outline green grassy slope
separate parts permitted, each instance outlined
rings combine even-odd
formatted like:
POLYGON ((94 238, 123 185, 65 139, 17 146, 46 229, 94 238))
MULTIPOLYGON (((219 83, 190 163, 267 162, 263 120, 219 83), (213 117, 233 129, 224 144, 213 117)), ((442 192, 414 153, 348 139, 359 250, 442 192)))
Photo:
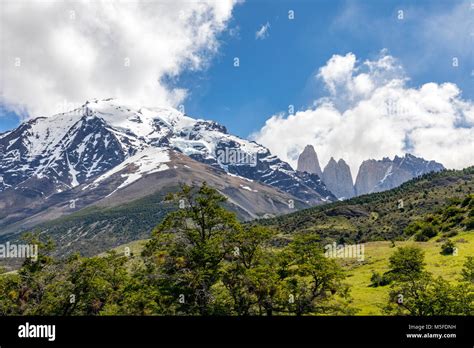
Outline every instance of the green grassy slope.
POLYGON ((412 180, 393 190, 358 197, 348 200, 303 210, 271 219, 259 220, 260 224, 276 228, 282 235, 290 235, 296 232, 310 231, 319 234, 323 243, 330 243, 334 241, 342 243, 375 241, 382 240, 406 240, 403 231, 410 223, 442 208, 453 198, 462 198, 469 194, 474 192, 474 166, 463 170, 455 171, 450 170, 437 173, 428 174, 416 179, 412 180), (399 200, 403 200, 403 209, 399 209, 399 200))
MULTIPOLYGON (((339 259, 338 261, 344 268, 347 276, 345 281, 351 288, 351 295, 353 300, 352 307, 358 309, 357 315, 383 315, 382 308, 387 303, 390 286, 371 287, 370 279, 373 272, 385 273, 388 269, 389 258, 397 247, 408 246, 416 246, 421 248, 425 254, 426 270, 436 277, 440 276, 449 281, 457 280, 467 256, 474 256, 474 232, 462 232, 452 239, 457 244, 458 252, 456 256, 447 256, 440 253, 442 243, 435 238, 427 242, 404 241, 395 243, 395 247, 391 242, 385 241, 369 242, 364 244, 364 261, 358 261, 354 259, 339 259)), ((139 256, 147 240, 142 240, 125 244, 114 249, 118 253, 124 253, 126 246, 134 256, 139 256)), ((139 262, 139 258, 131 258, 131 264, 139 262)))
POLYGON ((365 257, 363 262, 359 262, 355 260, 340 260, 347 272, 347 276, 346 283, 350 285, 353 299, 353 306, 359 310, 358 315, 382 315, 382 307, 387 303, 390 286, 371 287, 370 279, 373 272, 383 273, 387 271, 389 263, 388 259, 397 247, 411 245, 419 246, 425 253, 426 270, 432 273, 436 277, 441 276, 445 279, 451 281, 456 281, 459 277, 459 275, 467 256, 474 256, 474 233, 470 232, 463 232, 452 239, 457 242, 458 251, 457 256, 451 255, 448 256, 440 254, 442 242, 437 242, 436 238, 426 242, 418 242, 410 241, 396 242, 394 248, 391 242, 384 241, 374 242, 369 242, 364 245, 365 257))
MULTIPOLYGON (((456 281, 467 256, 474 256, 474 234, 473 230, 474 206, 473 185, 474 167, 461 171, 447 171, 440 173, 427 175, 409 182, 398 188, 390 191, 358 197, 350 200, 305 210, 268 220, 259 220, 258 222, 279 229, 279 234, 274 243, 276 247, 283 242, 291 240, 294 232, 311 231, 320 235, 322 243, 338 242, 347 243, 355 242, 364 244, 364 260, 348 259, 337 259, 346 271, 346 283, 350 286, 353 299, 353 307, 359 310, 358 315, 383 315, 382 308, 387 302, 390 286, 371 287, 371 277, 373 272, 383 273, 387 271, 391 254, 400 246, 416 245, 425 251, 426 270, 436 277, 440 276, 450 281, 456 281), (441 245, 449 238, 456 243, 457 255, 441 255, 441 245), (436 236, 420 241, 418 228, 423 231, 427 228, 436 232, 436 236), (398 207, 399 199, 403 199, 403 210, 398 207)), ((129 247, 133 254, 139 255, 145 241, 137 241, 114 249, 119 253, 123 252, 125 247, 129 247)))

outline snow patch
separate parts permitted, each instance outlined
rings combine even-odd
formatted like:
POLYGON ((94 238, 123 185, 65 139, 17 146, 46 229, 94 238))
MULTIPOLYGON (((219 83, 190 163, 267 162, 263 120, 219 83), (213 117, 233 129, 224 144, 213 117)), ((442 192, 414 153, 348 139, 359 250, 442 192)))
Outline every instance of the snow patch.
POLYGON ((253 180, 251 179, 249 179, 245 177, 240 176, 235 174, 229 173, 227 173, 227 175, 238 178, 244 180, 248 181, 249 182, 253 182, 253 180))
POLYGON ((250 186, 245 186, 241 184, 239 186, 243 189, 247 190, 251 192, 258 192, 258 190, 255 190, 249 187, 250 186))
POLYGON ((127 170, 127 172, 121 174, 121 177, 126 179, 122 183, 114 192, 117 190, 127 186, 147 175, 169 169, 168 165, 166 165, 170 160, 169 154, 167 149, 150 147, 130 157, 120 164, 99 177, 93 182, 92 187, 97 187, 99 183, 109 178, 113 175, 122 171, 127 170))

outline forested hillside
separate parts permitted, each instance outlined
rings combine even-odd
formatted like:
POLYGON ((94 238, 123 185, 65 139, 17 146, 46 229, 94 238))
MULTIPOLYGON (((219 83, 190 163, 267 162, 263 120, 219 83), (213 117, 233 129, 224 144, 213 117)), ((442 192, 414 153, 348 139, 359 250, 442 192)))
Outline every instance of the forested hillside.
MULTIPOLYGON (((451 201, 464 198, 468 195, 474 193, 474 167, 470 167, 463 170, 447 170, 436 173, 427 174, 404 184, 397 188, 387 191, 362 196, 326 205, 303 210, 271 219, 259 220, 260 224, 271 227, 279 231, 285 238, 297 232, 312 232, 320 236, 322 242, 361 242, 385 240, 406 240, 411 232, 405 229, 414 221, 421 220, 448 205, 451 201)), ((458 223, 469 223, 464 220, 458 223)))

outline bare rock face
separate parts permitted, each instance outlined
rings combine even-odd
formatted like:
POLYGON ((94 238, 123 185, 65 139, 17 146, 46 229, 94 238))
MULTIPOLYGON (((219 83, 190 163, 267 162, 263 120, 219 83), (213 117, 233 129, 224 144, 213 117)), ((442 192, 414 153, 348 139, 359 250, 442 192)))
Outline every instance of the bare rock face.
POLYGON ((386 157, 381 160, 376 160, 372 159, 364 161, 360 165, 355 184, 355 190, 357 195, 361 195, 373 192, 378 183, 382 180, 384 176, 390 168, 393 162, 388 158, 386 157))
POLYGON ((337 197, 340 199, 347 199, 353 197, 355 195, 352 177, 350 169, 343 159, 340 159, 337 163, 332 156, 330 160, 324 169, 323 176, 323 181, 328 189, 337 197))
POLYGON ((356 194, 360 195, 388 190, 399 186, 405 182, 414 178, 430 172, 436 172, 444 169, 443 165, 434 161, 428 161, 422 158, 416 157, 407 153, 404 157, 395 156, 393 160, 386 158, 379 160, 367 160, 362 163, 359 169, 355 185, 356 194))
POLYGON ((308 144, 300 155, 298 159, 297 167, 297 171, 304 172, 312 173, 313 174, 317 174, 322 179, 322 172, 319 163, 317 155, 313 146, 308 144))

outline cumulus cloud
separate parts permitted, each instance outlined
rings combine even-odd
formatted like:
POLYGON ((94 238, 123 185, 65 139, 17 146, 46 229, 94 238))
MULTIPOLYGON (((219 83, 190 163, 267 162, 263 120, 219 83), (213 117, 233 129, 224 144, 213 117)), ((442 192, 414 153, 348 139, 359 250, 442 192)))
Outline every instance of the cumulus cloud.
POLYGON ((58 111, 58 105, 84 103, 86 99, 116 97, 132 105, 177 105, 186 97, 186 90, 171 87, 163 81, 172 81, 185 69, 203 69, 220 46, 217 37, 225 29, 237 0, 179 1, 71 1, 71 2, 9 1, 2 3, 1 28, 3 32, 1 36, 1 81, 2 103, 16 112, 24 111, 32 116, 47 115, 58 111))
POLYGON ((357 175, 359 166, 362 161, 370 158, 379 159, 409 153, 442 163, 449 168, 462 168, 474 164, 474 102, 461 98, 461 90, 453 83, 429 83, 416 87, 408 86, 409 81, 398 61, 383 50, 379 57, 372 61, 358 62, 354 54, 336 55, 330 58, 325 66, 319 69, 317 77, 323 81, 328 91, 328 96, 317 100, 311 108, 297 112, 292 115, 277 114, 270 117, 260 131, 252 135, 253 139, 269 148, 275 154, 287 161, 295 167, 298 155, 308 143, 314 145, 323 166, 329 161, 330 157, 343 158, 350 165, 353 176, 357 175))
POLYGON ((269 33, 270 25, 268 21, 266 24, 262 25, 260 29, 256 32, 255 36, 256 40, 263 40, 269 36, 269 33))

